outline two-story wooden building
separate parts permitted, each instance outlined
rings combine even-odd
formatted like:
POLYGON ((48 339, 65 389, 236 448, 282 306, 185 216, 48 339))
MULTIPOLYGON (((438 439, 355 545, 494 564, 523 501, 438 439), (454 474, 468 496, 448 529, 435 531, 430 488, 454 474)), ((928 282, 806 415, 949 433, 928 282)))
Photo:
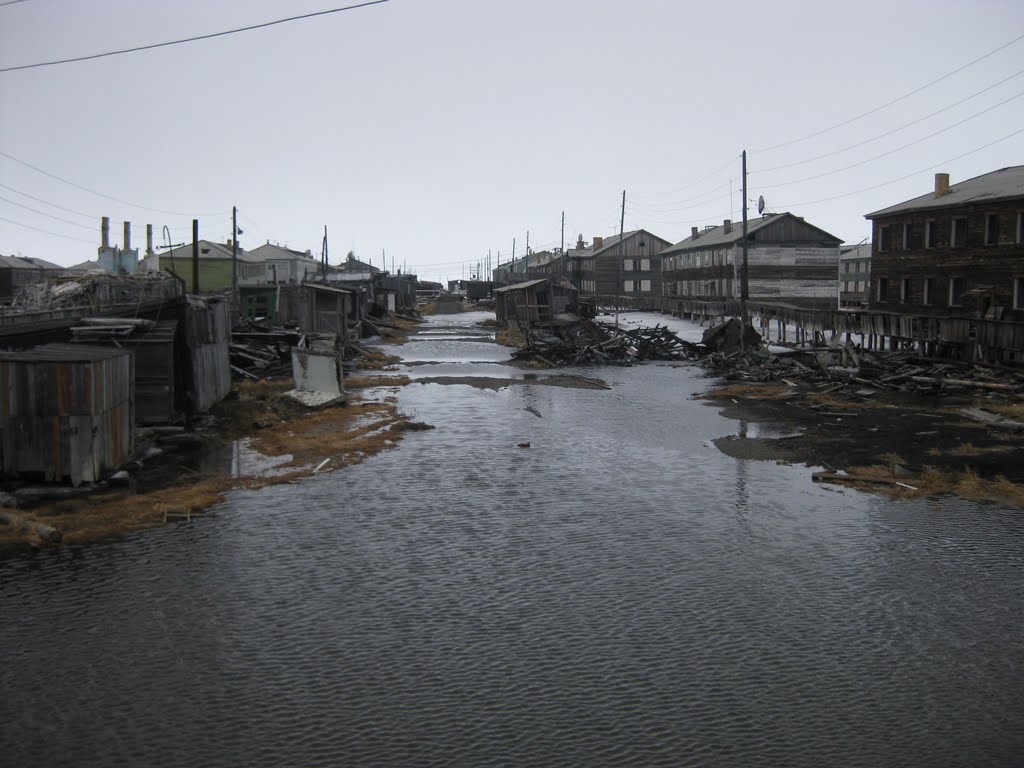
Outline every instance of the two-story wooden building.
POLYGON ((600 296, 606 301, 617 297, 632 299, 657 298, 662 297, 662 277, 660 253, 666 248, 672 246, 670 242, 643 229, 639 229, 607 237, 594 237, 590 248, 578 248, 567 253, 570 273, 583 295, 600 296))
MULTIPOLYGON (((838 291, 838 268, 840 239, 789 212, 765 215, 748 222, 747 233, 748 295, 752 301, 788 304, 798 306, 836 306, 838 291)), ((740 298, 743 236, 741 225, 726 219, 720 226, 691 229, 691 236, 661 252, 665 297, 704 301, 740 298)))
POLYGON ((933 192, 865 215, 872 222, 874 250, 871 271, 871 308, 919 315, 1024 321, 1024 165, 994 171, 950 186, 948 173, 936 173, 933 192))

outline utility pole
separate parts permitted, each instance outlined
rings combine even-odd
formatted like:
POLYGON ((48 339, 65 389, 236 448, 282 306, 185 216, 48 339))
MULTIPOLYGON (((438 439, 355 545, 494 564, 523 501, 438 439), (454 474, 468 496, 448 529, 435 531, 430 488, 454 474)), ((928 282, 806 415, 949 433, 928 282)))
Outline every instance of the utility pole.
POLYGON ((563 209, 561 216, 561 238, 559 254, 561 267, 560 272, 564 275, 565 273, 566 261, 564 245, 564 238, 565 216, 563 209))
POLYGON ((529 267, 529 263, 528 259, 530 254, 529 243, 529 230, 527 230, 526 237, 525 261, 524 264, 524 273, 529 267))
POLYGON ((742 340, 749 321, 747 312, 748 286, 748 205, 746 150, 742 151, 742 194, 743 198, 742 205, 742 271, 741 294, 741 350, 742 348, 742 340))
POLYGON ((240 314, 240 302, 238 282, 237 261, 238 246, 237 239, 238 235, 237 216, 237 207, 233 205, 232 214, 232 300, 234 314, 240 314))
POLYGON ((323 277, 326 281, 328 270, 328 234, 327 225, 324 226, 324 235, 322 245, 322 256, 321 260, 323 277))
POLYGON ((199 219, 193 219, 192 226, 193 232, 192 255, 192 292, 198 295, 199 288, 199 219))
POLYGON ((616 304, 615 327, 618 328, 619 322, 619 315, 620 293, 623 287, 622 281, 623 273, 623 266, 625 255, 623 236, 624 232, 624 220, 625 190, 623 190, 622 197, 622 203, 620 219, 620 233, 619 250, 620 254, 618 268, 618 277, 616 289, 616 304))
POLYGON ((516 243, 516 239, 514 236, 513 240, 512 259, 513 270, 514 268, 515 261, 516 243))

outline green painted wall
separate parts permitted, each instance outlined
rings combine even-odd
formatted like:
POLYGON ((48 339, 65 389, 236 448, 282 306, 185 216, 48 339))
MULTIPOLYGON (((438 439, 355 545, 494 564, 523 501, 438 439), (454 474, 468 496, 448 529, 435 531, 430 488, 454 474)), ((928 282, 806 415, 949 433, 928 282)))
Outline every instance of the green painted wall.
MULTIPOLYGON (((217 292, 230 289, 232 285, 232 262, 228 259, 199 258, 199 292, 217 292)), ((165 272, 173 268, 174 272, 183 279, 189 292, 195 292, 192 283, 193 272, 191 259, 175 258, 173 265, 170 257, 160 256, 160 269, 165 272)))

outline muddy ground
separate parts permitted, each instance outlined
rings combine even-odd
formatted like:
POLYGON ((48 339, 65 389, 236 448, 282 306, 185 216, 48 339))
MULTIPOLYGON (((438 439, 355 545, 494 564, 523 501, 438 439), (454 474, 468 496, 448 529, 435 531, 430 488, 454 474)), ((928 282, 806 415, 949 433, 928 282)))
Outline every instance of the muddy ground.
POLYGON ((868 398, 826 396, 774 384, 721 384, 703 397, 729 417, 744 422, 774 425, 783 435, 774 438, 724 437, 714 441, 722 452, 737 458, 798 463, 861 476, 869 490, 881 490, 904 496, 956 493, 966 497, 1024 506, 1024 464, 1020 460, 1024 434, 973 421, 958 411, 971 406, 1017 418, 1024 414, 1024 404, 1019 399, 1000 396, 925 397, 918 394, 880 391, 868 398))

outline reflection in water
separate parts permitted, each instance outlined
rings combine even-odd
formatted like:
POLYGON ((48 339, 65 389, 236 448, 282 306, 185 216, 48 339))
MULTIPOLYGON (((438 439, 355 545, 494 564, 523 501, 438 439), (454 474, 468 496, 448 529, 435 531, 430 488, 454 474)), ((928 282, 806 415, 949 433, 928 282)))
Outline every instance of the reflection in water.
MULTIPOLYGON (((728 459, 709 443, 738 426, 692 398, 707 382, 686 367, 641 366, 580 371, 609 381, 609 392, 522 384, 497 391, 432 384, 403 387, 399 407, 438 428, 408 435, 398 449, 297 484, 236 493, 211 516, 87 548, 45 552, 0 563, 2 762, 12 765, 454 765, 477 766, 1013 765, 1023 752, 1024 638, 1024 525, 1018 512, 950 500, 905 503, 815 487, 806 468, 728 459)), ((465 334, 473 316, 430 317, 428 327, 465 334)))

